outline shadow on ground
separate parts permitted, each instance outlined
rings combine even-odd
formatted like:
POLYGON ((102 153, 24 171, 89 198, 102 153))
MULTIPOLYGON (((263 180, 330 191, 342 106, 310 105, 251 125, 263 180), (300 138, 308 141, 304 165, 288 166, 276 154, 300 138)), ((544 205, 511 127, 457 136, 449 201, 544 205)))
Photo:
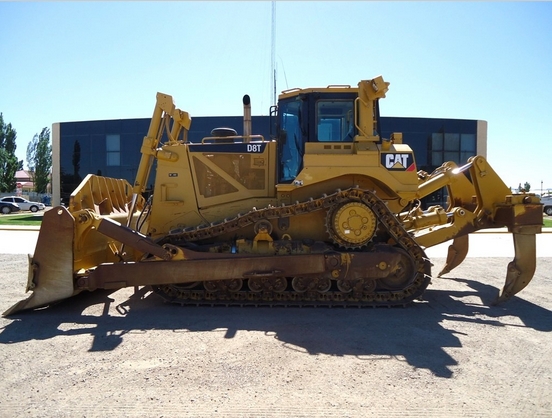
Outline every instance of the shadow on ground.
POLYGON ((394 358, 405 359, 412 367, 427 369, 437 376, 452 377, 451 367, 457 364, 445 348, 462 346, 457 334, 461 331, 463 322, 499 327, 517 326, 528 327, 541 332, 552 332, 552 312, 518 297, 501 306, 488 306, 488 302, 496 297, 497 289, 471 280, 456 278, 450 279, 463 284, 462 291, 427 290, 424 302, 415 303, 405 308, 347 308, 288 308, 184 307, 162 303, 161 299, 144 288, 116 307, 121 316, 110 315, 109 310, 114 301, 109 291, 85 293, 43 310, 19 313, 10 317, 13 321, 0 330, 0 344, 11 344, 34 340, 46 340, 56 337, 88 334, 94 337, 90 351, 111 351, 124 343, 124 335, 132 331, 167 330, 175 332, 207 332, 217 329, 227 329, 224 338, 233 338, 238 331, 262 331, 267 338, 276 338, 285 348, 312 354, 326 354, 336 356, 356 356, 361 359, 394 358), (103 315, 93 316, 84 313, 87 307, 103 304, 103 315), (484 303, 466 303, 476 293, 484 303), (516 325, 512 325, 512 318, 519 318, 516 325), (65 331, 61 324, 71 324, 65 331))

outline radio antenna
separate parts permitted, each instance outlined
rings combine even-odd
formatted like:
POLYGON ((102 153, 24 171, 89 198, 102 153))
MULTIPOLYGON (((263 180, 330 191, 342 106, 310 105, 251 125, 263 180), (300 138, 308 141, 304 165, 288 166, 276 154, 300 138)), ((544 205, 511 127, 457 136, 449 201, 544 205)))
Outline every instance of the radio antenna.
POLYGON ((275 30, 276 8, 276 2, 272 0, 271 30, 271 88, 273 95, 273 100, 272 105, 276 105, 276 100, 277 96, 276 91, 277 91, 276 82, 276 71, 275 64, 276 66, 275 53, 275 30))

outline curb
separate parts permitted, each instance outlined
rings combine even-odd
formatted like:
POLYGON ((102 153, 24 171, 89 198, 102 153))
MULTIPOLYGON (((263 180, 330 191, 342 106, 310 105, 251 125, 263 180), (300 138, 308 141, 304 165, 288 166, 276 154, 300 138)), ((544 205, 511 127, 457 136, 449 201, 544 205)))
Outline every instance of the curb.
POLYGON ((0 230, 20 230, 35 231, 39 231, 41 227, 37 226, 33 226, 17 225, 0 225, 0 230))

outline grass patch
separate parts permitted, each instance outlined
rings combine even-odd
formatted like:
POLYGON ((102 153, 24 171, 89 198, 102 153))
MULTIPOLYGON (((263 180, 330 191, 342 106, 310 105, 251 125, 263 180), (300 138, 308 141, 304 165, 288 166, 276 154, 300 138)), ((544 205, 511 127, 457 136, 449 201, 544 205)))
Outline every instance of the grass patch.
POLYGON ((36 215, 29 213, 30 214, 10 215, 0 215, 0 225, 13 225, 34 226, 40 226, 42 221, 42 213, 36 215))
POLYGON ((544 219, 543 221, 544 227, 552 227, 552 219, 548 218, 549 219, 544 219))

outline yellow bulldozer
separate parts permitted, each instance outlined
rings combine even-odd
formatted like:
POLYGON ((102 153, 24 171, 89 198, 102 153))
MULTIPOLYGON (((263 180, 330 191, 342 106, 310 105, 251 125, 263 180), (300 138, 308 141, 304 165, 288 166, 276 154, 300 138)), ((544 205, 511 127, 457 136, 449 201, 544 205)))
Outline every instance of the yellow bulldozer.
POLYGON ((133 186, 125 180, 88 175, 72 194, 68 205, 51 208, 44 216, 34 255, 29 257, 28 297, 4 312, 4 316, 26 309, 46 306, 85 291, 147 286, 167 301, 183 304, 311 306, 403 306, 421 298, 431 279, 431 264, 423 249, 452 240, 442 275, 459 265, 467 255, 469 234, 480 229, 506 227, 513 236, 516 257, 507 267, 506 282, 496 301, 505 301, 525 287, 532 279, 536 265, 535 234, 542 232, 543 212, 539 197, 532 194, 513 194, 483 157, 475 154, 462 167, 449 161, 430 174, 417 169, 414 153, 398 132, 383 139, 379 119, 379 100, 385 97, 390 85, 380 76, 349 86, 284 90, 270 116, 274 129, 269 139, 252 133, 250 96, 243 97, 244 115, 242 136, 230 128, 217 128, 199 142, 189 142, 190 114, 175 107, 172 96, 158 93, 150 125, 141 147, 141 159, 133 186), (446 187, 447 205, 422 208, 421 199, 446 187), (153 192, 147 199, 144 193, 152 168, 156 168, 153 192))

